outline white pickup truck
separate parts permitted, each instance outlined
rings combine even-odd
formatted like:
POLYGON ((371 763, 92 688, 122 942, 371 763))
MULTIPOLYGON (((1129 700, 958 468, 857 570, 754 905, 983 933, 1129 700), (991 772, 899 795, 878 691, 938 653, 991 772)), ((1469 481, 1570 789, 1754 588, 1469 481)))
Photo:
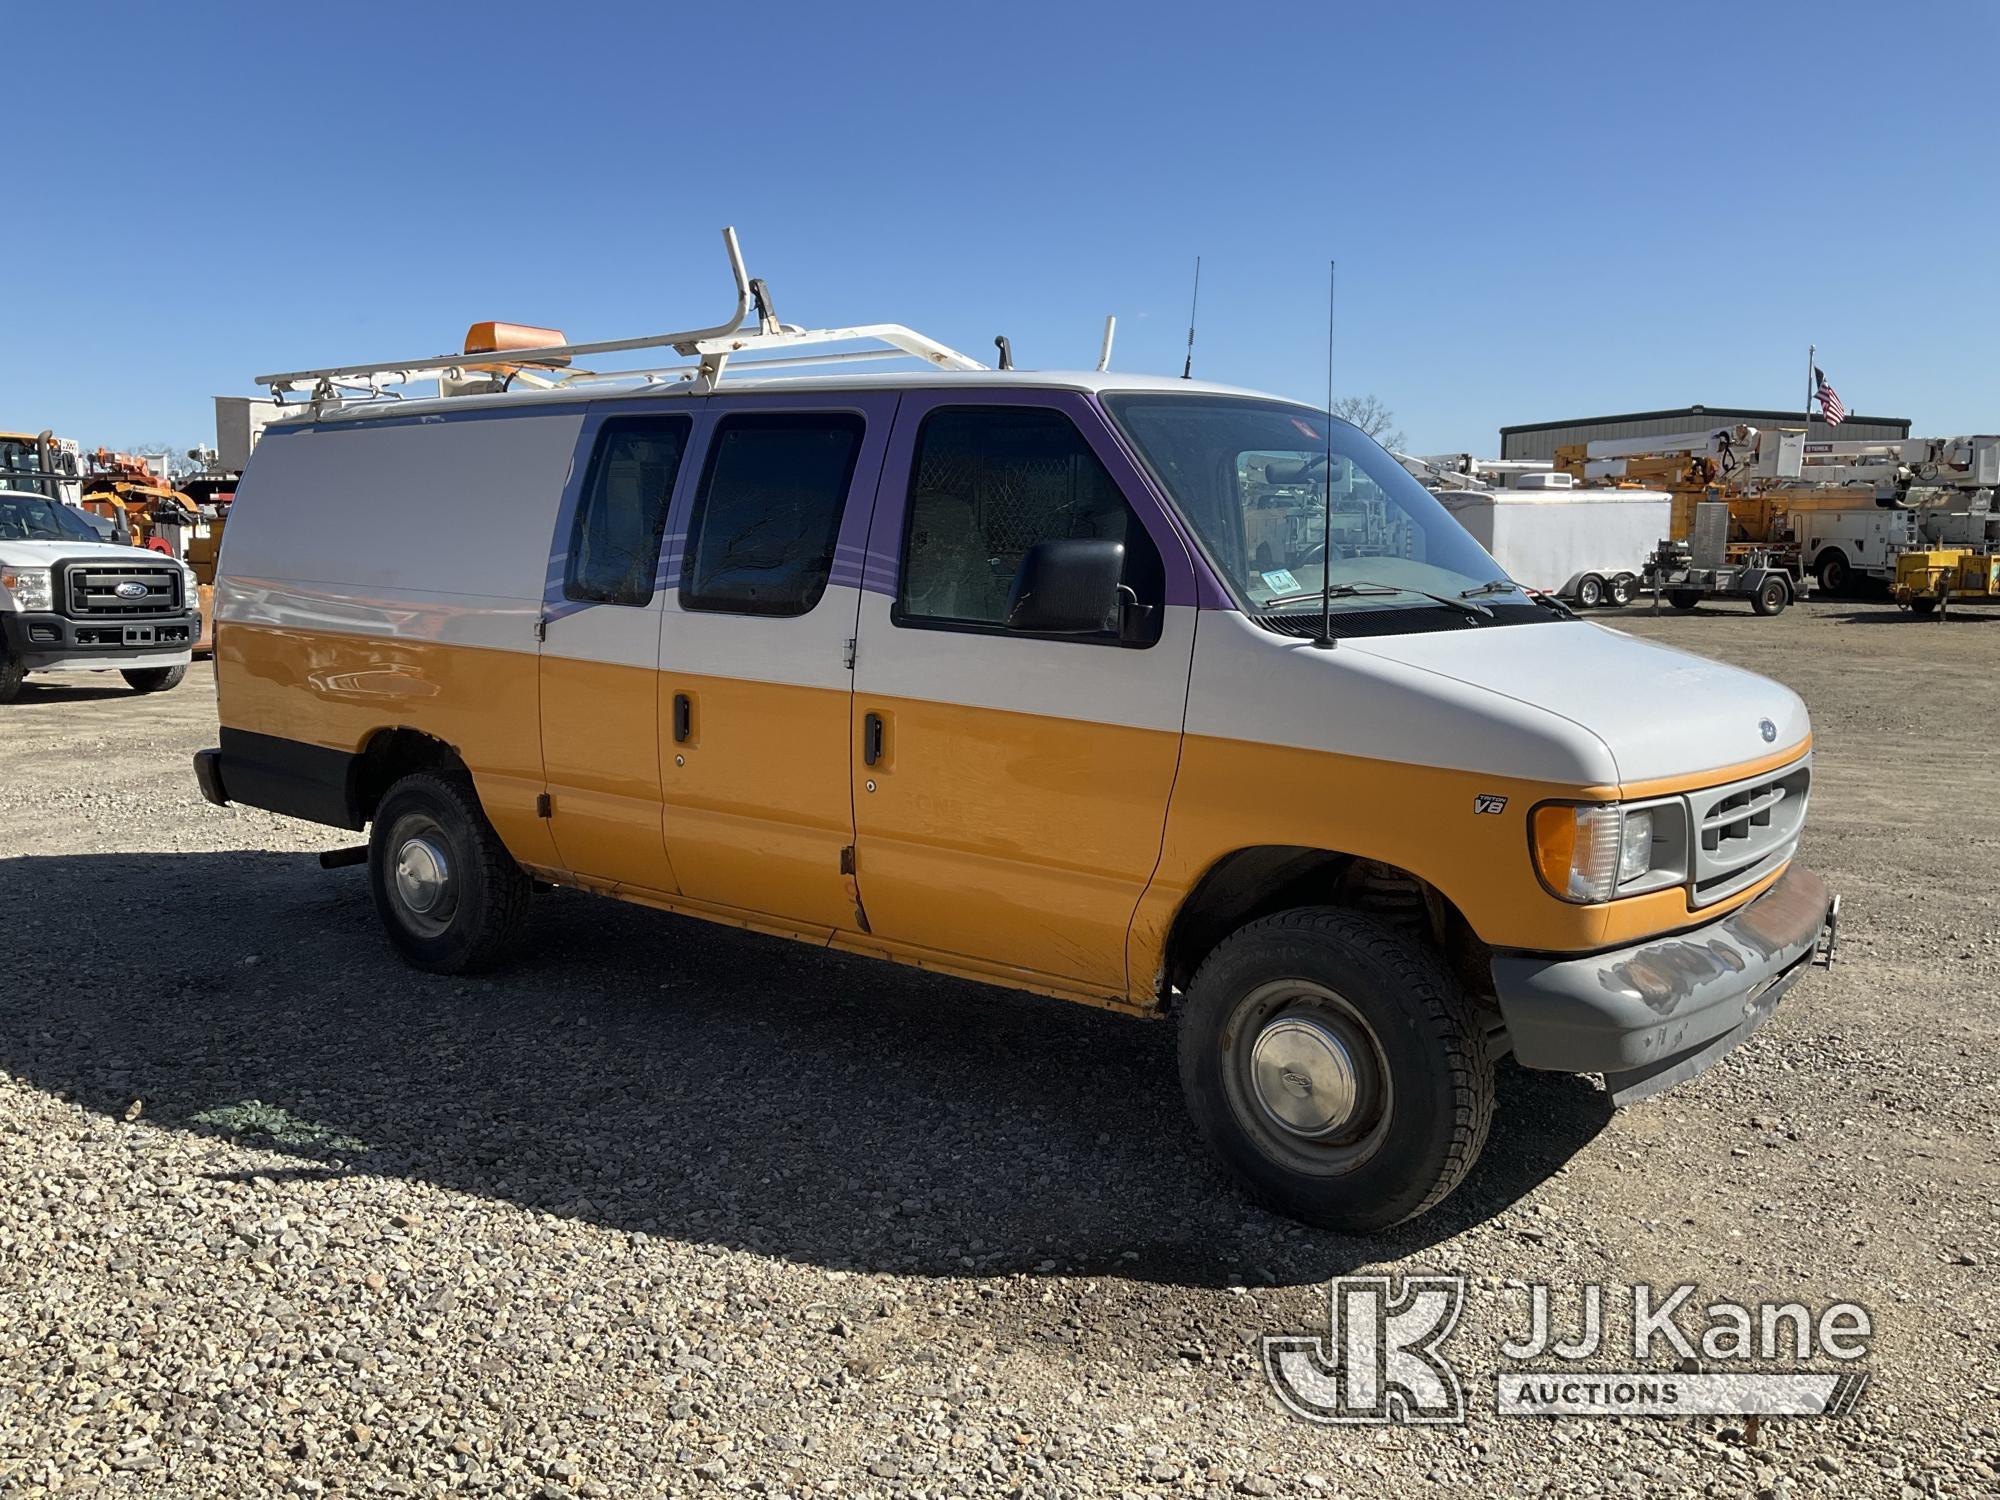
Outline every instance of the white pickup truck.
POLYGON ((139 692, 164 691, 182 681, 199 631, 198 591, 194 571, 172 557, 143 548, 105 544, 79 510, 41 494, 0 489, 0 704, 17 698, 27 672, 64 670, 116 670, 139 692))

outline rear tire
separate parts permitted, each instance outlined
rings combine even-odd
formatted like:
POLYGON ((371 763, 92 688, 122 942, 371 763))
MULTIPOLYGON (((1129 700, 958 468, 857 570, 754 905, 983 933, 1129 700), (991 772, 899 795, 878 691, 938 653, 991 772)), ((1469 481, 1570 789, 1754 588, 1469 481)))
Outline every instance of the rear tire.
POLYGON ((1819 588, 1827 594, 1840 594, 1846 591, 1851 581, 1852 571, 1844 554, 1829 548, 1819 559, 1817 569, 1817 580, 1819 588))
POLYGON ((26 675, 26 670, 19 660, 5 653, 4 646, 0 646, 0 704, 12 703, 20 696, 26 675))
POLYGON ((187 668, 184 664, 168 668, 130 669, 121 671, 121 675, 131 688, 139 693, 151 693, 169 690, 179 685, 186 675, 187 668))
POLYGON ((1791 591, 1789 583, 1783 576, 1773 576, 1765 579, 1752 599, 1753 611, 1760 616, 1771 617, 1782 613, 1791 601, 1791 591))
POLYGON ((1576 588, 1576 601, 1579 606, 1585 608, 1595 608, 1604 604, 1606 589, 1605 579, 1593 573, 1584 575, 1579 581, 1576 588))
POLYGON ((1306 1223, 1347 1233, 1371 1233, 1428 1211, 1459 1185, 1478 1157, 1490 1130, 1495 1075, 1469 998, 1434 954, 1372 918, 1333 908, 1311 907, 1284 912, 1245 926, 1210 953, 1190 985, 1178 1039, 1182 1087, 1196 1127, 1226 1167, 1264 1204, 1306 1223))
MULTIPOLYGON (((1930 617, 1936 610, 1938 602, 1935 598, 1918 597, 1910 599, 1909 606, 1914 616, 1921 619, 1930 617)), ((4 701, 4 697, 0 695, 0 701, 4 701)))
POLYGON ((1696 590, 1678 589, 1670 592, 1667 598, 1674 609, 1682 611, 1693 611, 1701 601, 1702 595, 1696 590))
POLYGON ((432 973, 462 974, 492 967, 510 955, 525 925, 531 884, 489 823, 468 780, 420 773, 398 780, 381 800, 371 828, 368 865, 371 893, 389 940, 407 962, 432 973))
POLYGON ((1623 607, 1629 604, 1635 596, 1637 580, 1636 575, 1629 573, 1621 573, 1612 578, 1609 583, 1606 602, 1615 607, 1623 607))

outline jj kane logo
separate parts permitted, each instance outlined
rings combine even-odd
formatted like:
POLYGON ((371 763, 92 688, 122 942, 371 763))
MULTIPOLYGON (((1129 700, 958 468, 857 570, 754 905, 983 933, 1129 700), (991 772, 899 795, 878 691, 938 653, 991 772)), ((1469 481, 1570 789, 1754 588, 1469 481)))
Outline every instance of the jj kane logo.
MULTIPOLYGON (((1816 1312, 1800 1302, 1695 1302, 1696 1286, 1684 1283, 1662 1294, 1644 1283, 1619 1290, 1625 1306, 1608 1314, 1605 1287, 1591 1282, 1579 1289, 1574 1318, 1557 1319, 1548 1285, 1530 1285, 1527 1329, 1501 1342, 1494 1404, 1501 1415, 1840 1415, 1854 1409, 1870 1378, 1852 1365, 1866 1355, 1873 1332, 1869 1311, 1854 1302, 1834 1302, 1816 1312), (1627 1358, 1632 1365, 1606 1370, 1581 1367, 1580 1362, 1627 1358), (1847 1366, 1829 1371, 1772 1367, 1820 1361, 1847 1366)), ((1467 1413, 1459 1375, 1443 1351, 1463 1312, 1466 1282, 1458 1276, 1338 1277, 1330 1284, 1327 1332, 1264 1336, 1261 1342, 1266 1376, 1286 1409, 1315 1423, 1460 1423, 1467 1413)))

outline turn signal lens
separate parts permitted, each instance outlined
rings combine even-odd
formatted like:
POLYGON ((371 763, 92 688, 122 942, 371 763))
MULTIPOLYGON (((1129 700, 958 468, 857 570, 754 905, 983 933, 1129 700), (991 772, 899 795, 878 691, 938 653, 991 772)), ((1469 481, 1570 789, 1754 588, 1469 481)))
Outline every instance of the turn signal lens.
MULTIPOLYGON (((1532 839, 1537 868, 1545 887, 1563 899, 1585 904, 1609 901, 1615 892, 1622 861, 1622 833, 1620 809, 1614 804, 1547 804, 1535 809, 1532 820, 1532 839)), ((1650 819, 1645 836, 1650 847, 1650 819)))

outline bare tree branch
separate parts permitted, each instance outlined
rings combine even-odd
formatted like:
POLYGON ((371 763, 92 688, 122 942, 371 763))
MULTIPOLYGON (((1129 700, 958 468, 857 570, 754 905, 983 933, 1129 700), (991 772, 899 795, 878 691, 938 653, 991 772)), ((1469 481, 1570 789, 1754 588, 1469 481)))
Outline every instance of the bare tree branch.
POLYGON ((1394 427, 1394 414, 1375 394, 1336 397, 1331 409, 1334 415, 1348 421, 1386 448, 1393 450, 1402 450, 1407 442, 1405 434, 1394 427))

